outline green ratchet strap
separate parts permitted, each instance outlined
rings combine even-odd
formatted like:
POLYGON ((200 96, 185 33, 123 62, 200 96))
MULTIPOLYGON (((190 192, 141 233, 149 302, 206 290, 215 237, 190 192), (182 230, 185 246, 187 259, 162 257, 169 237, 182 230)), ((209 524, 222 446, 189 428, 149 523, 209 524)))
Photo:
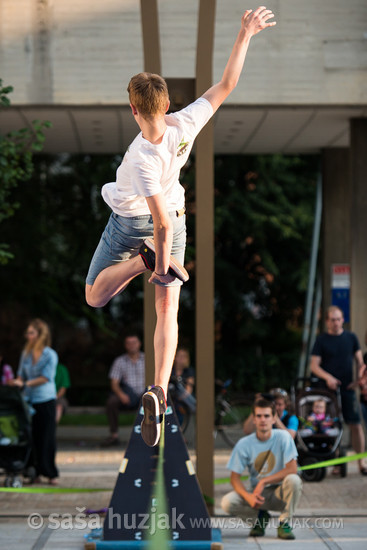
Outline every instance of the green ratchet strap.
MULTIPOLYGON (((324 467, 339 465, 345 463, 365 458, 367 457, 367 452, 364 453, 356 454, 349 456, 342 457, 320 462, 313 464, 304 465, 299 467, 298 470, 307 470, 319 468, 324 467)), ((214 485, 217 485, 226 483, 230 483, 230 478, 229 477, 225 478, 219 478, 214 480, 214 485)), ((250 476, 241 476, 241 480, 247 480, 250 476)))
POLYGON ((35 493, 43 494, 41 493, 48 494, 46 493, 54 494, 77 493, 82 493, 105 492, 110 492, 113 490, 110 488, 65 488, 55 487, 51 488, 33 487, 23 487, 19 488, 7 487, 0 487, 0 492, 17 493, 30 493, 37 494, 35 493))
MULTIPOLYGON (((83 493, 104 492, 109 492, 113 490, 109 488, 62 488, 58 487, 56 488, 26 487, 16 488, 0 487, 0 492, 16 493, 51 494, 83 493)), ((312 464, 302 466, 297 469, 301 470, 308 470, 318 468, 340 465, 341 464, 365 458, 367 457, 367 452, 344 457, 337 458, 312 464)), ((214 480, 214 485, 218 485, 228 483, 230 483, 230 477, 220 478, 214 480)), ((241 480, 247 480, 249 476, 241 476, 241 480)))
POLYGON ((311 469, 331 466, 338 465, 345 463, 350 462, 361 459, 367 457, 367 452, 364 453, 356 454, 349 456, 342 457, 325 461, 320 462, 315 464, 310 464, 299 467, 299 470, 307 470, 311 469))

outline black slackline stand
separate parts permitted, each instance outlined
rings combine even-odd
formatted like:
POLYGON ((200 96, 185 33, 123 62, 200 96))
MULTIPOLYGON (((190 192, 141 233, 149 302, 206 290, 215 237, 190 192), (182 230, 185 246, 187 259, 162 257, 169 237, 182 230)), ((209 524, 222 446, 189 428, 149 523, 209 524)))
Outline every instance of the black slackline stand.
MULTIPOLYGON (((140 406, 125 454, 120 467, 117 480, 102 530, 92 530, 90 534, 86 535, 85 550, 149 549, 150 541, 146 539, 148 534, 151 511, 156 504, 153 492, 158 459, 159 447, 150 448, 143 441, 140 434, 140 425, 143 418, 143 410, 140 406)), ((210 518, 198 482, 193 465, 189 456, 174 409, 168 395, 168 405, 165 417, 164 475, 167 504, 166 510, 170 526, 168 548, 182 550, 207 550, 223 550, 220 529, 211 529, 210 518)))

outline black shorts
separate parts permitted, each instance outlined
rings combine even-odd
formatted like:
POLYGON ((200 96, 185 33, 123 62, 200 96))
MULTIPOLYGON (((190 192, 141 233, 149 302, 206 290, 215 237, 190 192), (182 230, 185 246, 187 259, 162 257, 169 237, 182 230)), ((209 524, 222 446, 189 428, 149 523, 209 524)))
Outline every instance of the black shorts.
POLYGON ((340 394, 341 395, 342 411, 345 423, 348 424, 359 424, 361 421, 359 411, 357 398, 354 390, 341 389, 340 394))

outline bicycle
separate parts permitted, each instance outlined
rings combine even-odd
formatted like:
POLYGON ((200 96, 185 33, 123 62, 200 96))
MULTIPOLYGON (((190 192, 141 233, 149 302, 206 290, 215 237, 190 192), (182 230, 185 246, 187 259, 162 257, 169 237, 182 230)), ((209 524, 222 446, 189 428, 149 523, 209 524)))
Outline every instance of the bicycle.
MULTIPOLYGON (((227 391, 232 382, 230 379, 224 382, 216 380, 216 389, 214 427, 214 438, 219 434, 227 445, 232 449, 240 438, 244 436, 243 425, 245 420, 251 412, 252 403, 253 399, 240 398, 232 400, 228 398, 227 391)), ((183 433, 185 433, 190 421, 193 411, 180 397, 180 391, 175 380, 171 381, 169 389, 174 407, 183 433)))

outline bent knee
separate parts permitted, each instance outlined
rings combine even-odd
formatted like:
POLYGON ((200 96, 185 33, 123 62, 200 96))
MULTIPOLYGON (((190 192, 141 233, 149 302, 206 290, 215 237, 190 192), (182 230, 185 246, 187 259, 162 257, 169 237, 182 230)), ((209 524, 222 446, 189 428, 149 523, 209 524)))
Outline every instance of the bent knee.
POLYGON ((302 485, 302 481, 299 475, 294 473, 290 474, 289 474, 284 478, 284 482, 283 483, 287 484, 295 488, 303 486, 302 485))
POLYGON ((95 296, 92 289, 93 289, 92 285, 86 285, 85 290, 85 298, 88 305, 95 308, 104 307, 102 306, 106 305, 107 301, 101 299, 101 297, 95 296))
POLYGON ((108 302, 103 302, 99 300, 96 300, 90 297, 87 297, 86 300, 87 304, 92 307, 97 308, 103 307, 108 302))
MULTIPOLYGON (((232 491, 223 496, 223 497, 221 501, 221 506, 224 512, 225 512, 230 515, 237 515, 238 510, 240 502, 238 501, 242 501, 241 497, 234 491, 232 491)), ((243 504, 245 503, 243 500, 243 504)))
POLYGON ((221 506, 224 512, 228 513, 226 514, 231 514, 231 502, 227 495, 224 495, 221 501, 221 506))

